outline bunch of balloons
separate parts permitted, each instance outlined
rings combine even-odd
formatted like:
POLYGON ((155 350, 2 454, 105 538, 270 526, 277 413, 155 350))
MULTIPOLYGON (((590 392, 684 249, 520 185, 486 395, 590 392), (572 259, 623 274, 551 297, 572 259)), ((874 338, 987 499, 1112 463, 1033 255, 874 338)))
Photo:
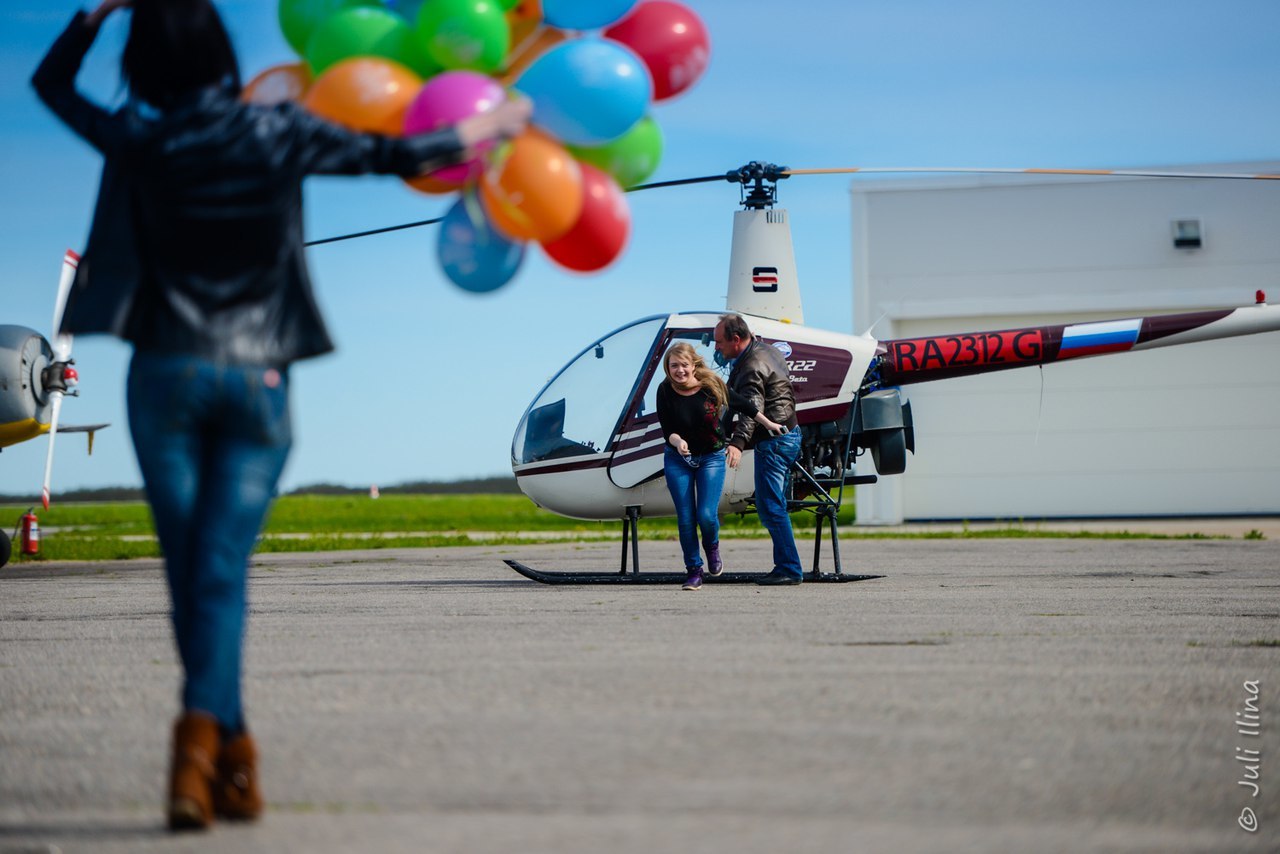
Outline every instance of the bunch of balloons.
POLYGON ((656 169, 663 150, 663 134, 650 112, 653 104, 683 93, 699 79, 710 61, 707 28, 690 8, 670 0, 278 0, 282 34, 302 60, 267 68, 245 85, 244 98, 260 104, 294 100, 313 113, 353 129, 395 135, 425 132, 492 108, 515 91, 531 99, 534 107, 531 126, 518 138, 478 153, 474 159, 407 181, 423 194, 459 195, 438 230, 438 259, 447 276, 464 290, 492 291, 509 282, 522 264, 528 242, 536 242, 556 265, 578 272, 600 271, 621 255, 630 234, 630 215, 623 190, 643 182, 656 169))

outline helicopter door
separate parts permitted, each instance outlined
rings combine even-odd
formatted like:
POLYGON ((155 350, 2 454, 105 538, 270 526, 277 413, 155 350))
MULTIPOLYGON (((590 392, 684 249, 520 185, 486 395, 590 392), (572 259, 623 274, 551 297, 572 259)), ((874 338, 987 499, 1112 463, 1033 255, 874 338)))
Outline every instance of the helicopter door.
MULTIPOLYGON (((657 387, 667 378, 662 362, 667 350, 678 341, 690 343, 709 366, 716 367, 712 327, 702 328, 675 328, 666 330, 641 370, 635 392, 613 442, 614 452, 609 464, 609 477, 614 484, 622 488, 630 488, 663 475, 664 442, 656 409, 657 387)), ((728 370, 716 368, 726 374, 728 370)))

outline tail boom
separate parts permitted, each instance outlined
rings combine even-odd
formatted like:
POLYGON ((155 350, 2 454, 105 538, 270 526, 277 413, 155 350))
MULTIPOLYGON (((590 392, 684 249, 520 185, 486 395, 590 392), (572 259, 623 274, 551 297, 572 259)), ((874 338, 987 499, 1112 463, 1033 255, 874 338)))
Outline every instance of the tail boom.
POLYGON ((1261 304, 1241 308, 1073 324, 1052 325, 993 331, 882 340, 878 346, 880 384, 894 386, 1051 363, 1092 356, 1149 349, 1280 330, 1280 307, 1261 304))

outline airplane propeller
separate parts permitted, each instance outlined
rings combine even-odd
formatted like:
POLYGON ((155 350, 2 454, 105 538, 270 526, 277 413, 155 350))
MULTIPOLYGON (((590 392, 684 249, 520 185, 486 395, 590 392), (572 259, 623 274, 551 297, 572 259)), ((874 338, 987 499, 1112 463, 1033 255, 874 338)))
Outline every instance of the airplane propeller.
POLYGON ((63 314, 80 257, 69 249, 64 256, 53 316, 51 336, 52 340, 53 360, 41 373, 41 381, 49 397, 51 405, 51 415, 48 433, 49 441, 42 490, 42 503, 45 509, 49 509, 51 476, 56 438, 63 399, 67 393, 74 394, 78 378, 71 355, 73 339, 71 335, 59 332, 63 314))

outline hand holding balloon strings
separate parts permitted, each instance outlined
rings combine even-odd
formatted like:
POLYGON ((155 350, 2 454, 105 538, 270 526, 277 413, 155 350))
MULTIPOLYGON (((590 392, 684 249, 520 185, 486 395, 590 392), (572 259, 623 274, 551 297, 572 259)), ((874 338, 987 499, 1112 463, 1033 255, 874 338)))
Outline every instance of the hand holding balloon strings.
POLYGON ((505 141, 513 138, 523 132, 532 115, 533 105, 529 99, 523 96, 517 97, 500 103, 491 110, 459 120, 456 125, 459 137, 468 152, 468 156, 475 156, 474 150, 478 144, 492 140, 505 141))

